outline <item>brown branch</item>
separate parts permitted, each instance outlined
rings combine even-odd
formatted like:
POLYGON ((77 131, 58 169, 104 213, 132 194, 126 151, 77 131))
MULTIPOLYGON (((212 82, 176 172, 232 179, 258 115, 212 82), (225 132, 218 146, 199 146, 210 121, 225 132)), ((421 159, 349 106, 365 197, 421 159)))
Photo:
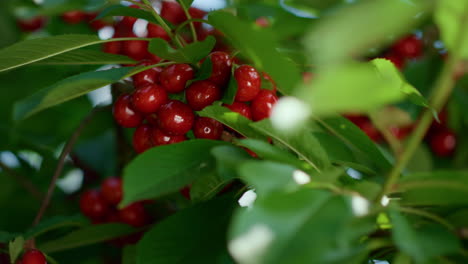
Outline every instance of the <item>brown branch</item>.
POLYGON ((14 179, 26 190, 33 196, 39 200, 39 201, 43 199, 43 192, 42 194, 31 181, 26 177, 18 173, 9 167, 1 161, 0 162, 0 167, 6 174, 10 176, 14 179))

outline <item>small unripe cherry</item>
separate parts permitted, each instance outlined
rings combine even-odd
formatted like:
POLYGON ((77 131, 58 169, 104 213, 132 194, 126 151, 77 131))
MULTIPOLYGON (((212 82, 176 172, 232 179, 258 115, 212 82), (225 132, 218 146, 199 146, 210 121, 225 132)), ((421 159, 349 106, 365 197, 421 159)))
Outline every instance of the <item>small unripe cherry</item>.
POLYGON ((198 117, 195 122, 193 130, 193 132, 196 138, 218 140, 221 138, 223 131, 223 125, 219 122, 213 119, 205 117, 198 117))
POLYGON ((106 201, 107 202, 112 205, 116 205, 119 204, 122 199, 123 195, 122 179, 115 177, 111 177, 104 180, 101 185, 101 192, 103 197, 106 201))
POLYGON ((195 111, 199 111, 208 106, 212 104, 221 98, 221 89, 215 84, 206 80, 201 81, 197 81, 191 84, 187 89, 185 94, 188 105, 195 111))
POLYGON ((136 127, 142 123, 144 116, 138 112, 133 108, 132 103, 132 96, 128 94, 124 94, 119 97, 114 104, 113 111, 113 115, 117 123, 122 126, 129 128, 136 127))
POLYGON ((237 82, 238 87, 236 95, 235 100, 239 102, 247 102, 253 100, 257 95, 260 91, 261 87, 261 79, 260 75, 255 68, 248 65, 243 65, 238 68, 234 71, 234 76, 237 82))

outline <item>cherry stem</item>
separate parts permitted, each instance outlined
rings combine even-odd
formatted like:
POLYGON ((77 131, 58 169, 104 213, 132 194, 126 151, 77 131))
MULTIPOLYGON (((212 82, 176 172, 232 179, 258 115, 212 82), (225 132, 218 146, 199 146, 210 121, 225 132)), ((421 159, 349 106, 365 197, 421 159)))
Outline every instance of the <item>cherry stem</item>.
POLYGON ((189 11, 189 7, 186 6, 184 2, 185 1, 179 1, 180 4, 183 9, 188 21, 190 21, 189 24, 190 24, 190 28, 194 42, 197 42, 198 40, 195 28, 194 23, 192 20, 192 18, 189 11))
POLYGON ((13 178, 26 190, 33 196, 39 200, 43 200, 43 195, 30 180, 26 177, 18 173, 1 161, 0 162, 0 167, 5 173, 13 178))
POLYGON ((97 112, 104 109, 107 109, 107 107, 96 107, 82 120, 78 127, 74 132, 64 147, 59 158, 57 166, 50 183, 48 189, 47 193, 43 201, 40 209, 36 216, 32 226, 36 226, 39 223, 43 216, 50 203, 57 181, 63 170, 66 159, 70 152, 72 151, 73 147, 86 126, 87 126, 97 112))
MULTIPOLYGON (((203 23, 210 24, 209 21, 205 20, 206 19, 191 18, 178 25, 174 31, 176 35, 179 35, 179 31, 183 28, 188 24, 194 22, 199 22, 203 23)), ((197 40, 198 42, 198 39, 197 40)))
POLYGON ((418 124, 410 137, 407 145, 388 176, 383 188, 377 199, 379 201, 392 190, 393 186, 397 183, 400 178, 402 172, 418 148, 429 128, 433 120, 433 109, 439 111, 445 104, 449 98, 455 85, 455 81, 453 75, 457 66, 461 60, 460 50, 464 43, 464 30, 465 26, 468 22, 468 6, 465 8, 460 27, 456 40, 456 45, 453 50, 453 52, 449 55, 448 60, 443 69, 434 87, 430 104, 432 107, 425 110, 418 124))

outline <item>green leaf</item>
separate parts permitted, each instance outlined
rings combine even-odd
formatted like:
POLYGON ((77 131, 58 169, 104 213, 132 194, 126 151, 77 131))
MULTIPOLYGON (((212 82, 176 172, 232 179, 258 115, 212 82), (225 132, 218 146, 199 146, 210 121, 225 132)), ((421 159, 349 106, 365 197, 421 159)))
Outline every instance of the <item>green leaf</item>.
POLYGON ((193 0, 177 0, 178 3, 187 8, 191 6, 193 2, 193 0))
POLYGON ((73 99, 99 88, 116 82, 128 76, 128 74, 135 68, 131 67, 124 67, 122 68, 116 68, 108 70, 96 71, 88 72, 69 77, 53 85, 41 90, 30 96, 15 103, 14 110, 14 119, 17 120, 24 119, 43 110, 54 106, 73 99))
POLYGON ((205 108, 201 111, 197 112, 200 116, 204 117, 208 117, 216 120, 229 127, 245 137, 252 138, 261 139, 265 139, 266 137, 259 133, 254 130, 250 125, 252 122, 251 120, 235 112, 233 112, 227 108, 220 106, 213 105, 205 108))
POLYGON ((425 261, 433 257, 446 255, 447 254, 455 253, 460 249, 460 244, 455 235, 442 226, 431 225, 418 229, 416 229, 411 223, 408 218, 399 213, 396 209, 390 211, 393 228, 392 236, 395 243, 401 251, 411 256, 418 263, 426 263, 425 261))
POLYGON ((319 124, 323 126, 328 131, 336 136, 344 142, 347 146, 351 147, 353 151, 356 151, 363 155, 372 164, 381 171, 387 172, 392 166, 388 161, 370 138, 361 130, 350 121, 345 118, 336 116, 331 118, 322 119, 318 119, 319 124))
POLYGON ((188 85, 196 81, 204 80, 208 79, 211 75, 212 71, 212 61, 209 59, 205 59, 201 65, 194 79, 193 79, 188 82, 188 85))
POLYGON ((468 3, 463 0, 453 0, 451 1, 438 1, 434 15, 435 21, 439 27, 444 44, 450 52, 459 52, 463 58, 468 58, 468 33, 466 25, 467 23, 468 3), (458 36, 462 36, 462 38, 458 40, 458 36), (460 41, 460 44, 455 42, 460 41), (454 50, 457 48, 461 50, 454 50))
POLYGON ((158 22, 152 14, 148 11, 137 8, 133 8, 120 5, 115 5, 107 8, 102 11, 96 18, 97 19, 106 18, 104 17, 123 16, 133 17, 136 18, 143 19, 154 24, 159 24, 158 22))
POLYGON ((196 42, 190 44, 182 48, 176 50, 171 47, 165 40, 158 38, 151 39, 148 50, 152 53, 156 55, 161 58, 180 63, 198 63, 202 59, 209 55, 216 43, 216 39, 212 36, 208 36, 204 41, 196 42))
MULTIPOLYGON (((229 81, 228 86, 224 93, 222 100, 223 103, 230 105, 234 103, 236 94, 238 89, 238 86, 236 78, 234 78, 234 71, 235 71, 234 67, 232 67, 231 72, 231 76, 229 81)), ((263 80, 262 84, 265 83, 263 80)))
POLYGON ((267 72, 278 85, 278 90, 287 95, 291 93, 292 89, 301 81, 301 76, 299 70, 293 62, 278 51, 279 44, 273 32, 268 30, 263 30, 247 22, 243 21, 231 14, 223 11, 210 12, 208 20, 214 27, 223 32, 233 45, 247 57, 253 60, 254 64, 259 70, 267 72))
POLYGON ((214 167, 212 171, 202 175, 191 184, 190 191, 190 200, 194 202, 207 201, 214 197, 228 182, 220 177, 214 167))
POLYGON ((38 245, 39 249, 47 253, 51 253, 98 243, 110 240, 116 238, 128 235, 136 232, 137 230, 134 228, 125 224, 110 223, 110 224, 93 225, 82 228, 78 230, 72 232, 66 235, 55 240, 44 242, 38 245))
POLYGON ((116 64, 135 64, 136 62, 132 59, 126 56, 106 53, 98 51, 85 49, 81 49, 79 50, 75 50, 65 53, 43 60, 33 64, 36 65, 95 65, 116 64))
POLYGON ((134 245, 131 245, 127 246, 123 249, 122 264, 134 264, 138 263, 136 261, 137 255, 136 246, 134 245))
POLYGON ((61 228, 66 227, 80 227, 85 225, 89 222, 84 217, 80 215, 74 216, 56 216, 46 220, 40 223, 36 226, 28 230, 25 234, 25 238, 28 239, 34 238, 52 230, 61 228))
POLYGON ((443 205, 460 206, 468 204, 468 171, 432 171, 430 172, 424 172, 407 175, 401 179, 397 186, 398 186, 398 191, 402 191, 402 203, 412 205, 443 205))
MULTIPOLYGON (((409 31, 418 23, 422 22, 424 15, 424 11, 429 10, 433 2, 429 1, 419 1, 380 0, 376 1, 361 1, 335 11, 327 16, 315 27, 311 31, 304 40, 307 49, 310 56, 317 65, 321 65, 340 62, 365 55, 370 48, 379 47, 389 44, 392 40, 387 36, 392 35, 397 35, 405 33, 409 31), (395 14, 399 14, 396 20, 395 14)), ((357 96, 353 98, 365 99, 357 96)), ((339 98, 346 98, 344 95, 339 98)), ((336 76, 337 79, 341 77, 336 76)))
POLYGON ((182 211, 174 215, 169 217, 156 225, 153 229, 146 233, 142 240, 138 243, 137 250, 137 264, 155 263, 155 259, 160 264, 204 263, 222 263, 221 261, 226 254, 226 230, 231 216, 234 203, 231 197, 227 196, 222 198, 213 200, 182 211))
POLYGON ((9 253, 11 261, 11 263, 15 263, 16 260, 19 256, 23 250, 24 245, 25 241, 23 237, 20 236, 20 237, 15 238, 14 240, 9 243, 9 253))
POLYGON ((321 145, 315 136, 309 131, 302 130, 295 133, 286 133, 278 131, 273 128, 269 119, 266 119, 259 122, 252 123, 251 126, 258 131, 278 141, 289 148, 289 149, 297 154, 300 158, 306 162, 313 168, 320 171, 330 166, 330 162, 326 152, 321 145))
POLYGON ((225 146, 219 146, 215 147, 210 151, 215 158, 216 162, 216 167, 218 174, 222 180, 227 181, 234 180, 232 179, 238 178, 237 170, 239 165, 244 162, 253 159, 245 150, 233 146, 227 145, 225 146))
POLYGON ((3 231, 0 231, 0 243, 7 243, 14 239, 16 237, 20 235, 18 234, 12 233, 3 231))
POLYGON ((200 140, 191 140, 176 144, 156 147, 151 149, 140 155, 127 165, 124 171, 124 198, 120 206, 124 206, 136 201, 156 198, 176 191, 203 175, 214 167, 214 160, 209 151, 213 147, 222 145, 227 143, 222 141, 200 140))

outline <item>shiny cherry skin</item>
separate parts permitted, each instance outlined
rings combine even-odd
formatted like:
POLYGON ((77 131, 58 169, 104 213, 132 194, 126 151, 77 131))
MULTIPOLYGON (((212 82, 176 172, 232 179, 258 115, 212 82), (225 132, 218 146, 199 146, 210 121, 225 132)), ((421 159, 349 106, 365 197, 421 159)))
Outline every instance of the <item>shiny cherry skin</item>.
POLYGON ((195 122, 193 130, 195 137, 198 138, 205 139, 218 140, 221 138, 223 130, 223 125, 219 122, 213 119, 205 117, 198 117, 195 122))
POLYGON ((272 109, 275 104, 278 100, 278 98, 273 91, 267 90, 261 90, 259 93, 252 102, 251 106, 252 116, 254 121, 259 121, 270 117, 272 109))
POLYGON ((65 23, 72 24, 77 24, 83 22, 86 18, 86 13, 80 10, 74 10, 63 13, 61 16, 61 18, 65 23))
POLYGON ((37 16, 29 19, 19 19, 17 22, 18 25, 22 32, 34 32, 44 27, 44 26, 46 22, 46 18, 41 16, 37 16))
POLYGON ((119 125, 129 128, 136 127, 142 123, 143 119, 143 115, 136 111, 132 105, 132 96, 128 94, 123 94, 118 98, 114 104, 113 110, 113 114, 114 118, 119 125))
POLYGON ((143 87, 147 85, 159 83, 159 76, 162 71, 162 69, 158 67, 154 67, 156 68, 149 69, 139 73, 132 76, 134 86, 137 90, 139 87, 143 87))
POLYGON ((83 193, 80 199, 80 207, 82 214, 94 220, 103 219, 109 211, 109 207, 106 201, 101 192, 94 190, 90 190, 83 193))
POLYGON ((168 21, 175 25, 179 24, 185 21, 187 17, 186 16, 182 7, 176 2, 166 1, 162 1, 161 14, 162 17, 168 21))
POLYGON ((151 84, 143 87, 138 88, 133 94, 132 98, 132 102, 135 109, 139 112, 147 114, 155 113, 163 104, 167 103, 169 99, 165 90, 160 86, 156 84, 151 84))
POLYGON ((248 65, 243 65, 235 70, 234 75, 238 85, 238 89, 235 98, 236 101, 241 102, 247 102, 253 100, 257 96, 260 91, 261 87, 261 77, 259 73, 258 73, 256 69, 248 65))
POLYGON ((204 80, 202 81, 197 81, 191 84, 187 89, 185 94, 188 105, 195 111, 199 111, 206 107, 210 105, 221 98, 221 89, 215 84, 209 81, 204 80))
POLYGON ((170 135, 158 128, 154 128, 152 132, 152 142, 153 142, 155 146, 168 145, 182 142, 188 139, 185 135, 170 135))
POLYGON ((139 61, 145 59, 148 55, 148 43, 147 41, 139 40, 131 40, 129 41, 123 41, 122 44, 122 53, 135 60, 139 61))
POLYGON ((423 51, 423 45, 421 40, 419 39, 414 35, 410 35, 410 36, 405 37, 396 42, 392 47, 392 51, 404 58, 407 58, 412 59, 417 58, 421 56, 423 51))
POLYGON ((122 181, 120 178, 115 177, 111 177, 104 180, 101 185, 101 191, 102 195, 107 202, 112 205, 117 205, 121 201, 123 196, 122 181))
POLYGON ((147 25, 148 37, 149 38, 160 38, 165 40, 169 42, 170 38, 166 31, 162 28, 162 26, 150 23, 147 25))
POLYGON ((400 69, 400 70, 404 68, 406 63, 405 58, 395 53, 391 52, 389 53, 387 53, 383 58, 388 60, 390 61, 394 64, 396 68, 400 69))
POLYGON ((211 59, 212 65, 212 71, 211 76, 207 79, 210 81, 220 86, 221 87, 225 85, 229 82, 229 80, 231 73, 232 61, 228 53, 220 51, 217 51, 210 54, 209 57, 211 59))
POLYGON ((234 102, 233 104, 229 105, 223 105, 232 111, 240 114, 249 119, 252 119, 252 112, 250 106, 244 103, 238 102, 234 102))
POLYGON ((22 258, 22 262, 20 263, 27 264, 47 264, 47 261, 45 256, 41 251, 34 249, 30 249, 32 250, 29 250, 25 253, 24 254, 22 258))
POLYGON ((448 157, 454 154, 456 147, 457 143, 457 139, 456 134, 451 131, 447 129, 443 130, 440 130, 433 134, 430 138, 430 146, 433 153, 440 157, 448 157))
POLYGON ((121 221, 125 223, 134 227, 141 227, 147 224, 149 219, 148 215, 142 203, 138 202, 131 204, 124 208, 119 211, 119 217, 121 221))
POLYGON ((161 84, 166 91, 170 93, 177 93, 182 92, 185 88, 187 81, 188 81, 194 78, 194 73, 193 68, 186 64, 176 64, 168 67, 164 69, 160 75, 160 80, 161 84))
POLYGON ((179 101, 175 100, 172 100, 167 103, 161 106, 157 112, 158 122, 159 127, 166 133, 170 135, 183 135, 192 129, 194 122, 195 116, 191 108, 187 105, 179 101))
POLYGON ((152 139, 152 135, 153 127, 150 125, 146 124, 142 124, 136 129, 133 135, 133 147, 136 153, 140 154, 153 147, 154 145, 152 139))

